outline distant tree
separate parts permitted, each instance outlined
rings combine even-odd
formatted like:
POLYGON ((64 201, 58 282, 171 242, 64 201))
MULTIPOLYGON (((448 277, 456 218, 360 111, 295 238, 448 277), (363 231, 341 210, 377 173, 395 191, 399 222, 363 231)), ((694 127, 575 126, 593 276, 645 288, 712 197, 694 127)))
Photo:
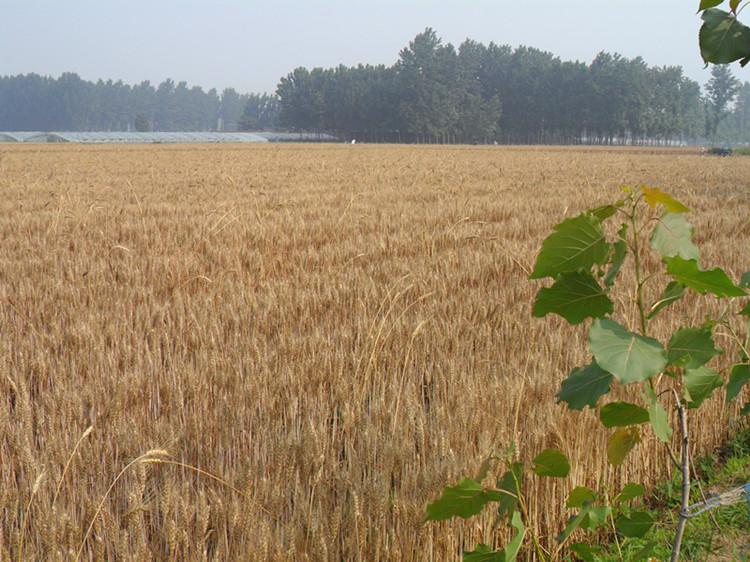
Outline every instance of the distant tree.
POLYGON ((134 127, 136 131, 141 132, 147 132, 151 130, 151 125, 149 120, 146 114, 142 113, 138 113, 135 117, 134 122, 134 127))
POLYGON ((247 96, 243 111, 238 124, 239 130, 248 131, 259 131, 276 129, 279 125, 279 103, 277 97, 265 94, 247 96))
POLYGON ((728 65, 714 65, 711 70, 711 79, 707 82, 706 86, 708 105, 708 110, 706 118, 706 135, 710 138, 714 139, 720 124, 730 113, 730 106, 739 91, 740 83, 733 75, 731 70, 728 65))
POLYGON ((416 37, 400 54, 396 69, 400 84, 401 101, 399 111, 404 129, 414 137, 420 140, 444 142, 458 122, 459 106, 462 95, 458 69, 458 57, 452 45, 444 45, 433 29, 428 28, 416 37))

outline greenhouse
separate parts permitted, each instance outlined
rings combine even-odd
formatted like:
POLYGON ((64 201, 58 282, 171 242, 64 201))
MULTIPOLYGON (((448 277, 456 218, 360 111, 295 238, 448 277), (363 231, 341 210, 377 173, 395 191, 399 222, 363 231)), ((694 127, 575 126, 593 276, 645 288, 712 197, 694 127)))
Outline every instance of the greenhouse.
POLYGON ((256 143, 279 142, 336 142, 336 138, 328 134, 300 132, 292 133, 265 132, 110 132, 0 132, 0 142, 10 143, 15 142, 44 143, 114 144, 168 144, 191 143, 256 143))
POLYGON ((31 137, 35 136, 39 134, 38 132, 0 132, 0 142, 25 142, 25 140, 31 137))

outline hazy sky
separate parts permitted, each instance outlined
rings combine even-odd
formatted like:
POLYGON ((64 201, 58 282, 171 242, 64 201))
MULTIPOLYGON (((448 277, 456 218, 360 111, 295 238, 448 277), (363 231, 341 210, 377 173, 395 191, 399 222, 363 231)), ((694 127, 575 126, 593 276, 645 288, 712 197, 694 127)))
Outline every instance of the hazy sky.
MULTIPOLYGON (((407 42, 429 25, 446 41, 458 46, 466 37, 480 41, 532 46, 551 51, 562 58, 589 61, 602 49, 633 57, 641 54, 652 65, 680 64, 689 76, 703 83, 707 78, 697 49, 697 0, 367 0, 0 0, 0 75, 33 72, 56 76, 65 71, 76 72, 86 79, 111 78, 133 83, 148 79, 155 84, 168 77, 209 88, 231 86, 241 91, 274 91, 279 78, 298 66, 330 66, 359 63, 392 64, 407 42)), ((742 80, 750 80, 750 70, 734 69, 742 80)))

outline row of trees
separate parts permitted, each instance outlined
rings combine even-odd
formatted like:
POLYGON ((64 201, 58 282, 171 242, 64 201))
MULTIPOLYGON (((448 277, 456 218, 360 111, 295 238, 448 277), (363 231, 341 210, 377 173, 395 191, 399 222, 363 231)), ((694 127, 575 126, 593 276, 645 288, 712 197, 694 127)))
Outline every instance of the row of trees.
POLYGON ((402 50, 396 65, 297 69, 282 79, 277 89, 281 126, 309 130, 324 130, 367 140, 384 140, 414 142, 487 142, 540 143, 689 141, 723 132, 736 140, 750 140, 745 114, 750 85, 743 86, 736 118, 727 119, 739 86, 727 67, 717 67, 705 98, 698 83, 685 77, 680 67, 651 67, 640 58, 628 59, 616 54, 600 53, 591 64, 563 61, 547 52, 532 48, 480 43, 468 39, 457 48, 445 43, 429 28, 402 50))
POLYGON ((590 63, 564 61, 539 49, 465 41, 456 49, 428 28, 402 50, 395 65, 297 69, 281 79, 275 95, 259 94, 242 95, 229 87, 220 93, 168 79, 155 87, 146 81, 134 86, 111 81, 88 82, 69 72, 56 79, 35 74, 0 77, 0 130, 259 130, 278 129, 322 132, 368 141, 415 142, 588 143, 646 143, 718 139, 736 142, 750 142, 750 83, 740 84, 727 66, 715 66, 704 96, 698 83, 685 77, 680 66, 651 67, 640 58, 628 59, 616 54, 601 53, 590 63))
POLYGON ((64 130, 68 131, 149 130, 169 131, 202 130, 236 130, 244 128, 263 129, 276 126, 277 104, 275 96, 251 94, 243 95, 229 87, 219 94, 214 88, 206 92, 199 86, 189 87, 186 82, 176 83, 169 78, 156 87, 147 81, 131 86, 120 81, 84 81, 75 73, 64 73, 57 79, 34 74, 0 77, 0 130, 64 130))

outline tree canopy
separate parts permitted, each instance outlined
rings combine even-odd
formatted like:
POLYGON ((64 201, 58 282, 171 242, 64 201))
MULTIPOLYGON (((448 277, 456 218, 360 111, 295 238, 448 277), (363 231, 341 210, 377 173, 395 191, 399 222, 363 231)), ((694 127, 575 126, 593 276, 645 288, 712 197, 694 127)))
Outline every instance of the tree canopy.
POLYGON ((72 73, 64 73, 58 79, 32 74, 0 77, 0 130, 65 130, 69 131, 112 130, 156 130, 163 131, 214 130, 218 128, 220 118, 225 131, 239 129, 245 106, 256 100, 253 96, 240 94, 230 87, 219 94, 215 89, 205 91, 200 87, 167 79, 156 87, 147 81, 132 86, 119 81, 87 81, 72 73))

